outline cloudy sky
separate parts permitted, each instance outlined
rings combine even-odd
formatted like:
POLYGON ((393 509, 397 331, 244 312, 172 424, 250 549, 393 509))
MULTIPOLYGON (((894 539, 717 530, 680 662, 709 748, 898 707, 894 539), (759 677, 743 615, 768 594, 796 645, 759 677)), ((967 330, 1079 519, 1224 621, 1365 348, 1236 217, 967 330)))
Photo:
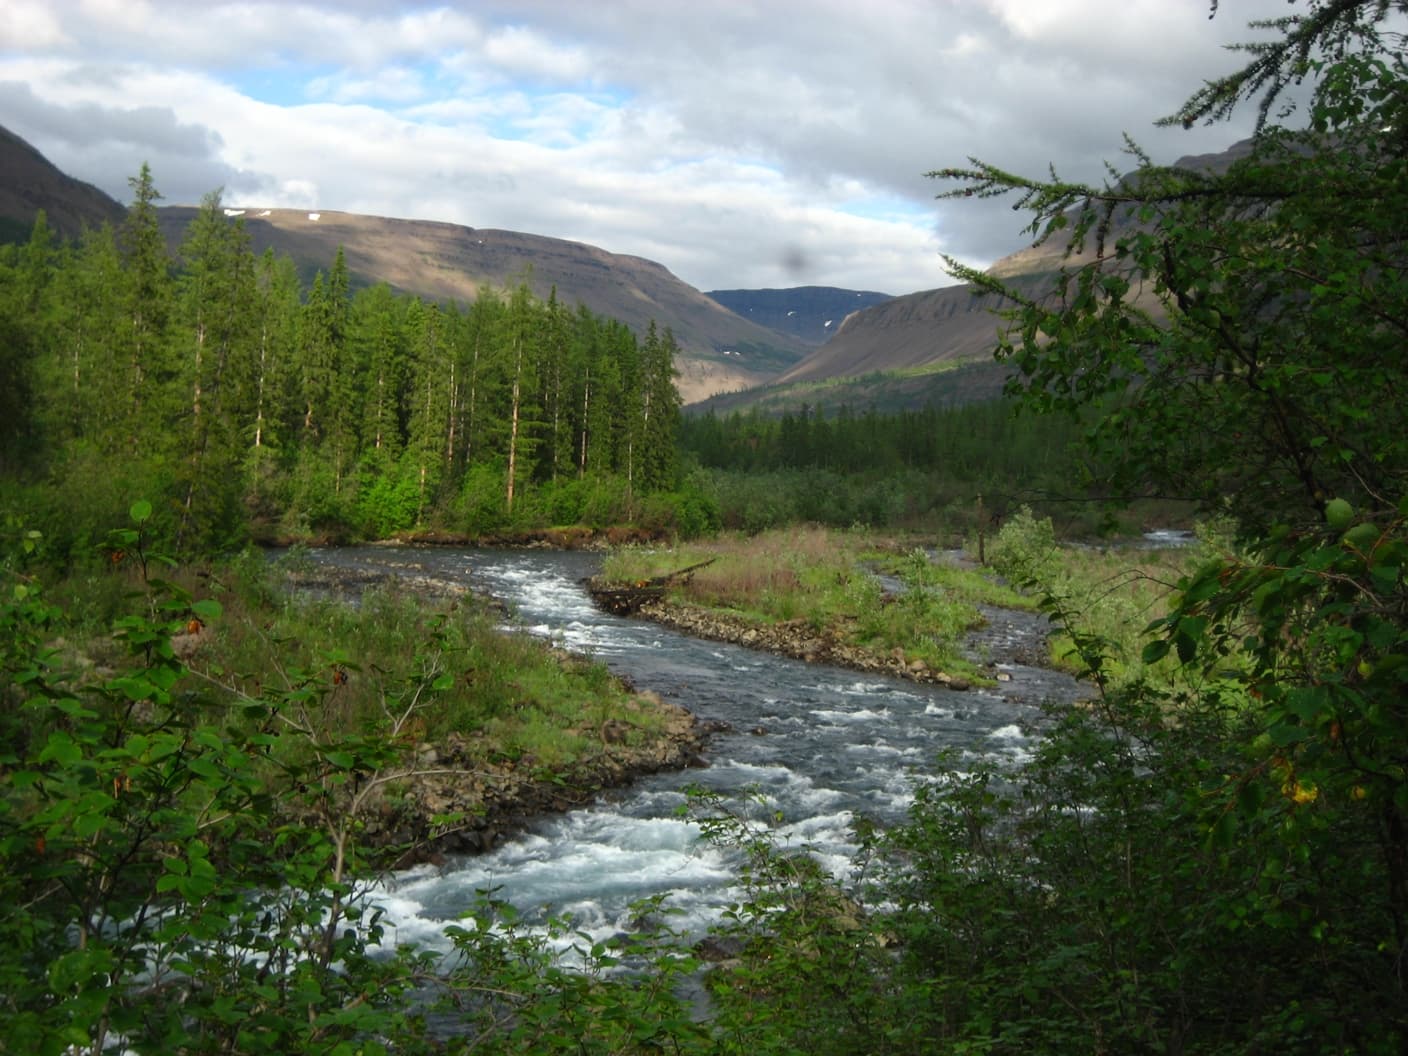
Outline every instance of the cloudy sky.
POLYGON ((1121 134, 1128 131, 1159 161, 1222 148, 1248 133, 1248 122, 1182 131, 1152 127, 1205 79, 1238 65, 1222 44, 1253 38, 1248 19, 1286 14, 1286 0, 1224 0, 1214 20, 1207 0, 528 0, 418 4, 352 0, 0 0, 0 121, 64 169, 127 201, 127 180, 146 160, 168 204, 192 204, 221 187, 226 204, 314 208, 446 221, 568 238, 651 258, 700 289, 828 285, 902 293, 946 284, 940 252, 982 266, 1022 245, 1022 218, 998 203, 936 202, 941 186, 923 173, 977 156, 1017 172, 1099 179, 1105 160, 1125 168, 1121 134))

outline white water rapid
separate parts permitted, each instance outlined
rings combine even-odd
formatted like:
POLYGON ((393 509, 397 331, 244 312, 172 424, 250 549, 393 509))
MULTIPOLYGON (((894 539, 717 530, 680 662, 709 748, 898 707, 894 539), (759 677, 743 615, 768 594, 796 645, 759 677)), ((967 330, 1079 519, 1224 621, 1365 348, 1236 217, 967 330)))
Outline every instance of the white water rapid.
POLYGON ((731 855, 701 839, 697 825, 678 814, 689 783, 724 792, 753 790, 775 835, 795 847, 806 846, 833 873, 845 873, 853 847, 851 825, 858 814, 888 823, 901 819, 913 799, 913 782, 945 748, 968 760, 1018 761, 1027 756, 1042 697, 1074 692, 1074 684, 1042 670, 1002 662, 991 632, 986 640, 1007 680, 994 689, 961 692, 804 663, 677 634, 647 622, 614 617, 597 610, 579 582, 597 569, 597 555, 575 552, 370 547, 314 551, 313 560, 353 571, 381 571, 467 584, 505 601, 517 615, 512 626, 594 656, 639 687, 686 706, 700 718, 729 724, 708 746, 709 768, 650 776, 586 808, 546 818, 483 855, 413 868, 390 877, 372 896, 386 910, 388 946, 410 942, 428 949, 449 949, 442 930, 472 906, 478 891, 492 889, 527 917, 568 913, 581 930, 600 940, 630 928, 632 902, 661 893, 680 912, 673 926, 701 934, 739 894, 731 855))

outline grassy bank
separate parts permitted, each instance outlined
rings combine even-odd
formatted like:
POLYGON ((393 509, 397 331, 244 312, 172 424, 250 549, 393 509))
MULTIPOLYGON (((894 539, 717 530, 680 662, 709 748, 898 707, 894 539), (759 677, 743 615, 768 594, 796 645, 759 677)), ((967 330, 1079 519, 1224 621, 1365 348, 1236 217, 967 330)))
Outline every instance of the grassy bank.
POLYGON ((696 607, 762 628, 795 624, 879 656, 902 655, 968 678, 982 675, 959 649, 965 634, 982 623, 980 604, 1028 610, 1054 604, 1058 628, 1048 641, 1050 666, 1087 675, 1092 657, 1099 655, 1103 677, 1118 686, 1149 678, 1162 685, 1181 685, 1187 676, 1172 655, 1148 664, 1141 657, 1147 624, 1166 614, 1176 582, 1222 545, 1217 530, 1203 530, 1196 545, 1159 549, 1130 546, 1101 547, 1058 541, 1052 522, 1024 509, 1012 517, 986 547, 989 569, 932 559, 924 550, 874 533, 813 527, 748 535, 730 534, 673 548, 628 547, 614 551, 605 562, 602 579, 610 586, 644 583, 703 562, 710 563, 666 585, 666 604, 696 607))
POLYGON ((320 720, 347 728, 375 728, 388 722, 388 709, 409 684, 427 683, 436 688, 434 705, 419 709, 405 736, 432 743, 452 733, 470 733, 483 762, 525 759, 548 770, 570 766, 601 748, 600 726, 613 720, 628 723, 633 741, 658 733, 661 724, 633 706, 635 699, 601 664, 561 653, 538 638, 499 631, 502 615, 471 595, 430 599, 402 590, 391 580, 364 593, 355 606, 337 599, 299 595, 280 587, 278 567, 266 571, 258 554, 233 567, 223 585, 224 617, 190 661, 191 668, 246 694, 256 694, 271 674, 287 687, 312 674, 330 686, 321 706, 320 720), (273 672, 261 668, 269 657, 279 657, 280 668, 273 672))
POLYGON ((960 652, 964 634, 981 623, 980 603, 1030 608, 1031 602, 980 571, 937 565, 924 554, 872 533, 805 527, 750 536, 726 534, 715 539, 667 549, 628 548, 614 552, 603 565, 603 581, 622 586, 651 580, 692 565, 709 563, 668 586, 667 601, 706 609, 762 627, 792 624, 876 656, 897 656, 964 677, 981 677, 977 667, 960 652), (898 589, 887 589, 880 576, 894 577, 898 589))
POLYGON ((1024 508, 1007 521, 987 548, 987 558, 994 570, 1053 612, 1060 626, 1049 642, 1051 664, 1081 676, 1090 673, 1092 662, 1098 660, 1101 675, 1112 688, 1144 681, 1167 687, 1186 688, 1191 673, 1178 663, 1176 655, 1167 655, 1150 664, 1142 658, 1147 626, 1170 611, 1177 583, 1215 555, 1232 547, 1228 527, 1216 523, 1200 524, 1190 545, 1166 548, 1128 546, 1103 548, 1058 541, 1052 521, 1024 508))
MULTIPOLYGON (((562 652, 539 638, 500 630, 504 615, 490 602, 465 593, 431 598, 388 581, 368 587, 351 602, 334 591, 292 590, 288 575, 303 571, 296 556, 272 564, 252 551, 215 568, 167 568, 162 579, 129 552, 104 570, 50 585, 43 629, 54 693, 83 702, 107 742, 198 722, 227 742, 258 747, 248 770, 275 800, 304 802, 292 812, 349 812, 368 844, 384 847, 428 841, 443 849, 442 837, 456 826, 468 836, 511 817, 579 802, 597 789, 682 760, 698 747, 688 713, 624 686, 600 663, 562 652)), ((25 741, 39 744, 65 721, 54 715, 25 731, 25 741)), ((471 839, 447 844, 467 851, 480 845, 471 839)))

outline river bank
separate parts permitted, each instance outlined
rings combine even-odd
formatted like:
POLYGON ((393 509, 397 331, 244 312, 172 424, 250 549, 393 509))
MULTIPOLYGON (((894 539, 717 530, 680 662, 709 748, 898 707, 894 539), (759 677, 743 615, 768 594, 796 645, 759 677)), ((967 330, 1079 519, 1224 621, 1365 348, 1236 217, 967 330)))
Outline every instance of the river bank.
MULTIPOLYGON (((637 691, 627 680, 612 676, 611 708, 582 696, 559 732, 562 739, 578 746, 569 759, 547 762, 503 742, 482 725, 453 728, 408 742, 399 761, 370 777, 367 793, 353 787, 341 795, 335 809, 355 809, 360 826, 359 842, 377 864, 397 868, 489 851, 539 818, 587 806, 603 793, 660 772, 707 766, 702 751, 718 725, 700 722, 689 710, 650 691, 637 691)), ((370 548, 385 556, 372 567, 347 567, 299 556, 282 569, 283 582, 304 596, 342 599, 360 606, 371 591, 390 589, 451 609, 468 607, 492 613, 499 622, 514 620, 512 606, 435 567, 426 550, 388 545, 370 548)), ((539 651, 561 671, 564 681, 600 698, 602 687, 591 675, 592 661, 570 650, 541 642, 539 651)), ((530 707, 526 697, 514 709, 530 707)))
POLYGON ((986 657, 974 656, 965 643, 984 622, 983 605, 1031 609, 1032 602, 976 568, 949 561, 936 562, 929 547, 861 531, 840 532, 813 527, 748 536, 731 534, 670 548, 624 548, 612 552, 587 586, 600 605, 613 612, 636 615, 689 635, 773 653, 780 656, 961 691, 993 683, 996 677, 986 657))
POLYGON ((479 533, 471 533, 424 529, 396 533, 383 539, 360 540, 343 531, 291 534, 268 525, 254 525, 252 533, 254 543, 260 547, 283 549, 297 546, 316 547, 335 547, 356 545, 403 546, 432 546, 466 548, 511 548, 606 551, 617 546, 661 543, 671 536, 666 530, 627 525, 615 525, 604 528, 574 526, 479 533))
POLYGON ((866 673, 905 679, 920 683, 941 685, 961 692, 973 688, 973 680, 932 667, 922 658, 909 656, 898 646, 883 654, 848 642, 848 624, 830 625, 818 632, 806 617, 770 624, 762 624, 728 612, 693 605, 664 597, 644 601, 636 615, 688 635, 765 651, 810 663, 826 664, 866 673))
MULTIPOLYGON (((737 847, 706 838, 695 792, 719 796, 773 839, 843 874, 855 850, 857 825, 901 825, 913 806, 917 787, 942 755, 962 758, 973 766, 1011 767, 1028 757, 1041 735, 1043 701, 1067 698, 1077 690, 1066 677, 1013 665, 1012 650, 995 648, 977 663, 995 684, 957 693, 939 684, 864 673, 672 630, 656 620, 620 617, 595 605, 583 584, 602 570, 601 556, 580 551, 365 547, 315 552, 310 560, 361 574, 389 568, 491 594, 515 615, 502 621, 514 639, 531 636, 602 666, 626 683, 692 713, 709 766, 627 774, 624 782, 578 798, 548 789, 544 806, 520 820, 509 815, 482 853, 443 853, 446 862, 388 872, 384 905, 399 934, 444 947, 441 924, 460 920, 475 891, 493 890, 534 926, 557 914, 570 914, 575 928, 600 943, 636 928, 641 899, 668 898, 671 926, 697 937, 708 933, 739 897, 737 847)), ((857 589, 899 591, 871 573, 854 580, 857 589)), ((443 738, 423 738, 440 751, 443 738)), ((899 599, 886 610, 907 611, 899 599)))
POLYGON ((707 766, 702 754, 711 729, 683 707, 662 700, 655 693, 637 693, 632 702, 640 712, 649 712, 657 730, 646 734, 619 718, 579 731, 598 739, 601 749, 560 770, 545 771, 530 756, 485 762, 473 734, 456 731, 434 742, 421 742, 408 752, 404 765, 382 776, 384 783, 363 807, 361 843, 386 865, 399 869, 424 862, 441 863, 447 855, 484 853, 538 818, 587 806, 606 790, 627 786, 640 778, 664 771, 707 766))

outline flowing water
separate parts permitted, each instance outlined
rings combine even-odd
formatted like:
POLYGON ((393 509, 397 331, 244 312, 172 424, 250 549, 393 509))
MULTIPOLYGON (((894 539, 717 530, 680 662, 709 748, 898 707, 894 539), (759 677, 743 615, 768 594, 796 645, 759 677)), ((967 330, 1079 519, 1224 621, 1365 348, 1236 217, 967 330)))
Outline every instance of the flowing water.
POLYGON ((1079 689, 1071 679, 1023 663, 1044 631, 1037 617, 990 609, 988 627, 969 643, 975 654, 993 663, 1002 680, 996 688, 962 692, 805 663, 720 643, 688 638, 648 622, 611 616, 596 609, 580 582, 598 569, 599 556, 580 552, 366 547, 315 551, 312 558, 347 573, 396 574, 424 582, 451 582, 494 595, 515 613, 510 626, 593 656, 635 685, 688 708, 703 720, 728 724, 709 744, 707 768, 651 776, 603 797, 592 807, 547 818, 488 853, 398 872, 374 895, 391 924, 387 941, 446 949, 443 928, 470 908, 480 891, 492 889, 530 919, 549 912, 570 914, 580 930, 600 939, 630 928, 633 901, 662 893, 681 914, 675 926, 701 934, 737 896, 735 863, 728 852, 702 840, 698 825, 678 813, 690 783, 721 792, 754 792, 777 838, 795 847, 805 846, 834 873, 845 874, 857 815, 888 823, 902 819, 913 798, 914 782, 945 749, 972 763, 1018 762, 1030 752, 1043 698, 1072 698, 1079 689))

